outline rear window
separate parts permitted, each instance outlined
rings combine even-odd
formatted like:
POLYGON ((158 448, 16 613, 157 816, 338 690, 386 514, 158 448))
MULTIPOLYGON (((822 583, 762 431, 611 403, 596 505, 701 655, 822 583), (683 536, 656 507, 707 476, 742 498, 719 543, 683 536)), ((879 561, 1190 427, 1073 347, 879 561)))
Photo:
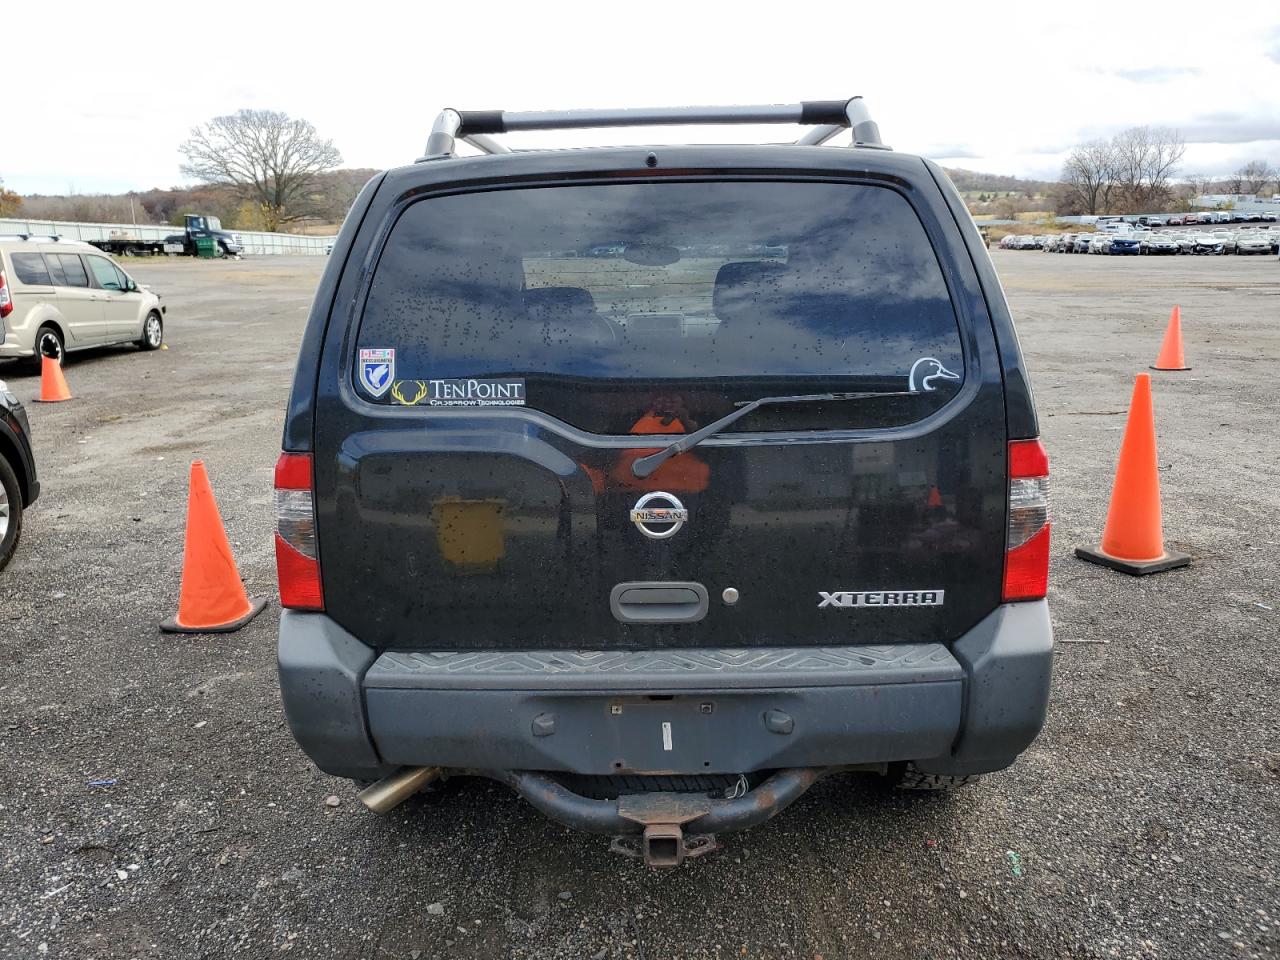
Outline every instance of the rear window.
POLYGON ((910 423, 943 406, 962 385, 963 363, 957 320, 937 258, 914 209, 897 191, 872 185, 720 181, 516 189, 427 199, 406 208, 387 239, 364 305, 352 375, 360 392, 375 402, 439 406, 528 406, 592 432, 614 434, 691 431, 757 397, 847 391, 913 392, 869 400, 763 407, 736 423, 737 431, 852 428, 910 423))
POLYGON ((52 285, 49 273, 42 255, 37 252, 15 253, 10 256, 16 277, 23 284, 35 286, 48 286, 52 285))

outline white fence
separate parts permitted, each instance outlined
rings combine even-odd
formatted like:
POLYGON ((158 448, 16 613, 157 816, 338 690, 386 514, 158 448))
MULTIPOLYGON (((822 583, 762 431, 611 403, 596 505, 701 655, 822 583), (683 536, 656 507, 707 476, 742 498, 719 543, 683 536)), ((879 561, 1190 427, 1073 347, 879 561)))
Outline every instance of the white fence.
MULTIPOLYGON (((9 219, 0 219, 0 235, 23 234, 42 236, 55 235, 63 239, 87 241, 109 239, 113 236, 125 235, 145 240, 158 240, 182 232, 182 227, 166 226, 9 219)), ((242 241, 246 255, 262 255, 285 254, 301 255, 322 254, 335 238, 233 230, 228 230, 242 241)))

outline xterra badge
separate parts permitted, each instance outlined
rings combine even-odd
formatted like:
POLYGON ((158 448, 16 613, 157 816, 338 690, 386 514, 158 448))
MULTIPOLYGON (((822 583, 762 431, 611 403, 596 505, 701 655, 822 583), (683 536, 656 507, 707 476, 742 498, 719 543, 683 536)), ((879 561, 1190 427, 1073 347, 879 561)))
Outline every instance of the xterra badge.
POLYGON ((841 591, 833 592, 819 591, 820 597, 819 608, 828 607, 848 608, 859 607, 904 607, 941 606, 944 602, 945 590, 887 590, 885 591, 841 591))

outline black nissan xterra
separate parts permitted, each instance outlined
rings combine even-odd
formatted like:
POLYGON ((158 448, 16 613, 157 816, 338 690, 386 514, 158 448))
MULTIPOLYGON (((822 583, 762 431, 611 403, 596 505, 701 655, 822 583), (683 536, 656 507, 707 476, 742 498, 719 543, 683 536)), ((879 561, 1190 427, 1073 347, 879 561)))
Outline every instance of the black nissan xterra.
POLYGON ((785 106, 531 113, 443 111, 421 160, 370 180, 348 216, 321 281, 303 341, 276 474, 281 617, 278 664, 286 714, 298 743, 323 771, 362 783, 365 803, 384 811, 439 776, 472 774, 502 780, 549 817, 615 838, 614 847, 666 866, 715 847, 715 834, 764 822, 828 773, 863 769, 912 788, 947 788, 1010 765, 1040 731, 1048 699, 1053 639, 1045 599, 1049 551, 1048 469, 1013 323, 981 237, 951 183, 935 164, 885 148, 860 99, 785 106), (775 122, 810 126, 797 143, 510 151, 491 134, 595 126, 775 122), (822 146, 851 129, 850 147, 822 146), (457 156, 459 139, 485 155, 457 156))

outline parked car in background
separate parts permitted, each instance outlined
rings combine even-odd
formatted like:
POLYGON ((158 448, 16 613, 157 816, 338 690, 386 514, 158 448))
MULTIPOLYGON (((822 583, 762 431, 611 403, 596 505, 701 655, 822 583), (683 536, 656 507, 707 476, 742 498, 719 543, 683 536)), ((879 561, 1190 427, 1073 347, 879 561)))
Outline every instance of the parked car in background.
POLYGON ((1238 234, 1236 240, 1236 255, 1270 254, 1272 245, 1269 237, 1259 232, 1249 231, 1238 234))
POLYGON ((1147 253, 1151 255, 1176 255, 1181 252, 1177 241, 1167 234, 1155 234, 1148 243, 1147 253))
POLYGON ((1142 252, 1140 242, 1135 233, 1117 235, 1110 238, 1110 245, 1106 252, 1112 255, 1138 255, 1142 252))
POLYGON ((1154 216, 1146 218, 1146 225, 1150 227, 1164 227, 1168 222, 1166 218, 1159 216, 1154 216))
POLYGON ((1097 234, 1091 239, 1088 252, 1091 254, 1106 254, 1110 253, 1113 236, 1105 234, 1097 234))
POLYGON ((1232 232, 1224 229, 1212 230, 1212 236, 1223 246, 1223 253, 1227 254, 1231 254, 1235 253, 1236 241, 1236 235, 1232 232))
POLYGON ((38 497, 40 489, 30 439, 29 423, 23 406, 4 381, 0 381, 0 570, 4 569, 16 551, 22 528, 24 512, 38 497))
POLYGON ((26 237, 0 238, 0 319, 3 323, 3 339, 0 343, 0 358, 28 358, 37 369, 42 355, 62 360, 66 352, 107 345, 134 343, 144 350, 157 350, 163 342, 163 319, 166 309, 159 295, 140 285, 110 258, 86 243, 26 237))
POLYGON ((1194 254, 1195 242, 1194 234, 1181 233, 1174 236, 1175 241, 1179 244, 1180 253, 1185 254, 1194 254))
POLYGON ((1079 254, 1090 252, 1091 244, 1094 234, 1082 233, 1077 236, 1073 244, 1071 252, 1079 254))
POLYGON ((1224 251, 1223 242, 1208 231, 1201 231, 1196 234, 1193 240, 1193 253, 1197 255, 1222 255, 1224 251))
POLYGON ((1168 226, 1183 226, 1185 222, 1183 215, 1175 215, 1168 218, 1166 222, 1168 226))

